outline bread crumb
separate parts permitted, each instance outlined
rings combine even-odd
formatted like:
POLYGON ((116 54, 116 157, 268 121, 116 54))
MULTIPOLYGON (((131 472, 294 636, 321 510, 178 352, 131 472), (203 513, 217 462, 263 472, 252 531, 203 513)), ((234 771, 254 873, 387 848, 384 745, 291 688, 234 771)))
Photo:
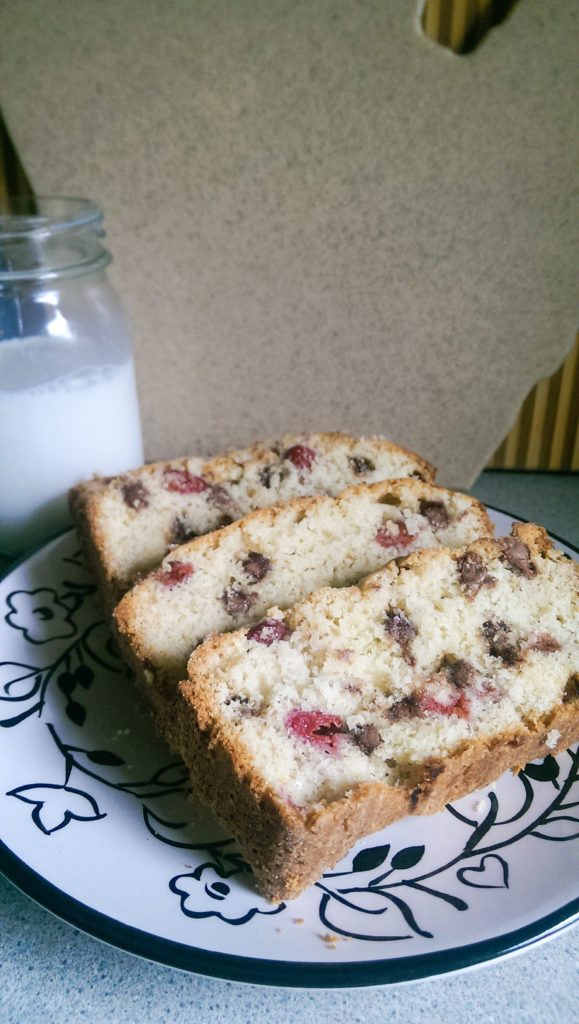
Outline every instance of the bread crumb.
POLYGON ((556 729, 554 729, 547 735, 545 743, 548 749, 553 749, 556 747, 557 743, 561 737, 561 733, 556 729))
POLYGON ((304 919, 302 918, 295 918, 293 922, 293 923, 297 925, 301 925, 304 923, 304 919))

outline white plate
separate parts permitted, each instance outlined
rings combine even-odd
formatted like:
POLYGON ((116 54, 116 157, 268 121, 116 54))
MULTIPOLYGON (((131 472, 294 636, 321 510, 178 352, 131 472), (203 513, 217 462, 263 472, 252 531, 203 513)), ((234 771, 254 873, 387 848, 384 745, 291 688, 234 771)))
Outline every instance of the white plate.
MULTIPOLYGON (((70 531, 27 559, 0 582, 0 726, 0 867, 11 880, 42 905, 75 926, 114 945, 153 960, 198 973, 254 983, 307 987, 346 987, 406 981, 463 969, 519 950, 564 928, 579 915, 576 887, 579 841, 579 755, 576 750, 533 764, 517 777, 507 773, 495 785, 463 799, 432 818, 408 818, 360 842, 343 861, 297 900, 274 907, 259 898, 234 842, 199 807, 192 822, 183 768, 155 736, 147 711, 135 692, 95 600, 94 587, 82 564, 75 535, 70 531)), ((510 532, 511 517, 491 510, 499 534, 510 532)))

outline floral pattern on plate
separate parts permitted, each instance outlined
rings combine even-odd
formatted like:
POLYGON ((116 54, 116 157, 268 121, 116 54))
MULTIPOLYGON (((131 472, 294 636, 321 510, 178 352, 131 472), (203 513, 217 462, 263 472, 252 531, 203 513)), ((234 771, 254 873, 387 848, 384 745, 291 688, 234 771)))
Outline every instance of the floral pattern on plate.
MULTIPOLYGON (((199 951, 236 958, 237 968, 221 964, 207 973, 243 978, 243 963, 277 963, 286 972, 300 963, 323 967, 325 984, 341 984, 348 964, 350 983, 368 983, 355 978, 356 965, 376 964, 373 982, 401 979, 396 964, 416 963, 404 977, 455 969, 464 962, 455 950, 481 948, 479 960, 508 952, 514 942, 492 943, 497 937, 523 928, 533 941, 574 918, 573 858, 579 838, 579 754, 575 750, 528 765, 518 776, 506 775, 492 787, 459 801, 431 819, 408 819, 358 843, 345 859, 294 902, 272 906, 254 892, 250 872, 234 841, 189 796, 186 770, 154 734, 148 710, 137 695, 99 606, 95 588, 85 569, 73 534, 67 534, 31 557, 0 584, 2 652, 0 664, 0 811, 0 835, 9 869, 14 860, 83 904, 99 935, 100 914, 116 921, 136 938, 126 947, 151 955, 137 936, 143 935, 191 949, 191 970, 199 969, 199 951), (93 873, 88 883, 76 868, 81 856, 93 873), (446 965, 435 964, 436 956, 447 951, 446 965), (239 928, 244 934, 242 956, 239 951, 239 928), (327 965, 336 975, 328 981, 327 965)), ((511 519, 493 512, 502 533, 510 529, 511 519)))

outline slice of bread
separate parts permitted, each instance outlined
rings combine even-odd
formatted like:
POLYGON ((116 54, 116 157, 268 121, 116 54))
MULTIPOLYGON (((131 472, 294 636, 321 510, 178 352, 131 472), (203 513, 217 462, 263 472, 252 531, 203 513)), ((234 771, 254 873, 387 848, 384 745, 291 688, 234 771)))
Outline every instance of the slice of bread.
POLYGON ((95 478, 70 490, 70 510, 86 556, 97 581, 105 610, 110 612, 137 577, 154 569, 172 548, 233 521, 253 510, 304 495, 323 493, 334 495, 356 482, 372 482, 389 478, 413 477, 433 482, 436 470, 419 456, 380 438, 359 438, 340 433, 316 433, 285 437, 271 444, 261 443, 208 460, 194 457, 147 465, 112 478, 95 478))
POLYGON ((294 897, 342 858, 358 839, 410 813, 434 814, 449 802, 496 780, 507 768, 516 771, 532 759, 553 754, 579 739, 578 565, 554 549, 542 528, 525 524, 503 540, 479 540, 459 551, 429 549, 392 563, 349 589, 321 589, 288 612, 272 607, 261 624, 208 639, 189 659, 189 679, 181 684, 178 712, 171 720, 172 742, 190 770, 194 788, 235 836, 263 894, 274 901, 294 897))
POLYGON ((459 547, 481 536, 492 536, 493 528, 484 507, 473 498, 416 480, 397 480, 348 488, 335 498, 327 496, 297 498, 283 505, 257 510, 237 522, 173 550, 157 570, 124 595, 114 614, 124 653, 155 702, 155 690, 161 704, 186 674, 187 660, 194 648, 210 634, 223 632, 260 620, 272 604, 287 608, 322 586, 342 587, 353 583, 398 555, 430 546, 459 547))

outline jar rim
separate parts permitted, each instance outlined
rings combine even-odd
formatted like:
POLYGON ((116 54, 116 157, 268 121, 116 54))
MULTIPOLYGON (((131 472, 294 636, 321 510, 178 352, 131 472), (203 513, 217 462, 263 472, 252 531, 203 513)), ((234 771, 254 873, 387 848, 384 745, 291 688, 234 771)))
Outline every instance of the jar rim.
POLYGON ((98 226, 103 220, 102 210, 94 201, 78 197, 48 196, 7 196, 8 213, 0 213, 0 242, 25 238, 39 238, 58 231, 66 231, 91 225, 98 226))

